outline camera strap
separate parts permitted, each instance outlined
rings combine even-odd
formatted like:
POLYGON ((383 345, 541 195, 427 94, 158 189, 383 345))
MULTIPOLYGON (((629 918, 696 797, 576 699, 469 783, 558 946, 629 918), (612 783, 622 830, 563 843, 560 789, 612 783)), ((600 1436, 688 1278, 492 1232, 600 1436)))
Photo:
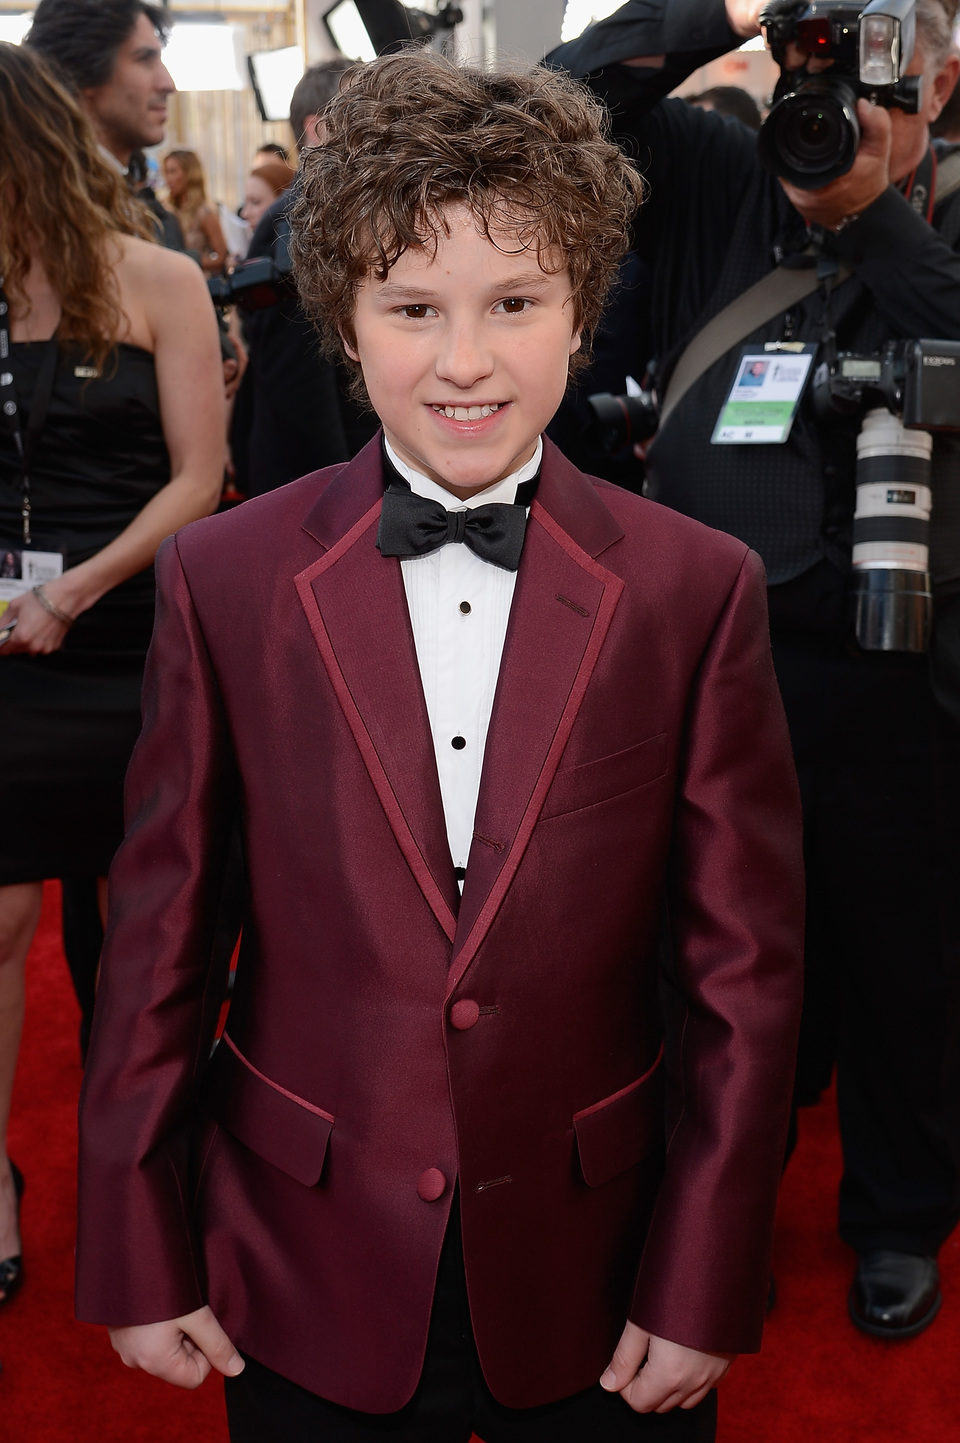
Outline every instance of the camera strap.
MULTIPOLYGON (((664 426, 670 414, 694 383, 720 358, 767 322, 815 292, 821 284, 822 278, 813 250, 802 254, 803 266, 781 264, 731 301, 692 339, 674 366, 661 407, 660 429, 664 426)), ((834 285, 847 278, 850 271, 842 266, 837 269, 834 285)))
POLYGON ((932 188, 931 214, 949 196, 960 188, 960 147, 954 147, 945 154, 935 147, 931 148, 934 161, 934 182, 932 188))
POLYGON ((932 144, 920 163, 904 184, 904 195, 916 211, 932 224, 935 209, 950 195, 960 188, 960 148, 954 148, 943 155, 932 144))
POLYGON ((938 181, 938 169, 937 158, 931 144, 927 149, 922 159, 903 184, 903 194, 914 210, 926 220, 928 224, 932 223, 933 211, 937 197, 938 181))
POLYGON ((23 544, 28 547, 32 544, 31 521, 32 508, 30 470, 38 439, 46 419, 53 390, 59 347, 57 332, 46 342, 38 374, 29 417, 25 430, 22 423, 22 411, 13 378, 9 304, 0 279, 0 416, 12 439, 21 464, 21 515, 23 544))

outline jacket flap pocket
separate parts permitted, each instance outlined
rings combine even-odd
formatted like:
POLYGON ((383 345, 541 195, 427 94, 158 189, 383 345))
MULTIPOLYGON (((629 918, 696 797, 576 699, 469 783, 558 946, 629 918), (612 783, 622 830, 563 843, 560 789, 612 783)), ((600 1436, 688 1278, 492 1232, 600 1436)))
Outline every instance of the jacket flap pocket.
POLYGON ((545 819, 602 802, 638 789, 664 776, 668 766, 668 733, 659 733, 625 750, 588 761, 572 767, 559 767, 540 816, 545 819))
POLYGON ((582 1173, 588 1186, 599 1187, 640 1161, 652 1145, 661 1144, 664 1137, 662 1063, 662 1047, 652 1067, 638 1079, 619 1091, 574 1115, 573 1124, 582 1173))
POLYGON ((246 1060, 228 1037, 224 1035, 211 1062, 208 1104, 212 1115, 230 1134, 266 1161, 306 1186, 312 1186, 320 1181, 334 1117, 273 1082, 246 1060))

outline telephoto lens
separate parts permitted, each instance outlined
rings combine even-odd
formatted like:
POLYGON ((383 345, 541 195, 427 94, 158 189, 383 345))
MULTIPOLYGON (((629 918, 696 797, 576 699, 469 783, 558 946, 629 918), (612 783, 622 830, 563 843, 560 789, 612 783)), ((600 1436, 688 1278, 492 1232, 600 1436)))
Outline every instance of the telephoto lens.
POLYGON ((888 410, 878 407, 865 415, 857 441, 857 490, 853 532, 853 566, 857 641, 866 650, 921 652, 927 650, 932 616, 932 597, 929 570, 929 527, 931 510, 930 467, 933 439, 928 432, 907 429, 888 410))

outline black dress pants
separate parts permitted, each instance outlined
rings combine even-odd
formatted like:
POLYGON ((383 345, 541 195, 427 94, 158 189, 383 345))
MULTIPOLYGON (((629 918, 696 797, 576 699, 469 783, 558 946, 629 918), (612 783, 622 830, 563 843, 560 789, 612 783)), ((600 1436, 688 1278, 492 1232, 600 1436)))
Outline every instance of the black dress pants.
POLYGON ((814 1102, 835 1065, 844 1168, 839 1197, 839 1234, 859 1253, 881 1248, 933 1255, 957 1222, 960 1124, 960 1069, 956 1043, 960 958, 960 725, 935 701, 925 655, 861 652, 852 641, 774 630, 774 657, 789 720, 803 799, 808 895, 805 1001, 798 1074, 798 1100, 814 1102))
POLYGON ((245 1371, 225 1385, 231 1443, 384 1443, 467 1443, 473 1433, 490 1443, 647 1443, 713 1443, 716 1426, 716 1394, 712 1392, 698 1408, 661 1414, 636 1415, 618 1395, 605 1393, 598 1385, 554 1404, 527 1410, 515 1410, 499 1405, 485 1386, 472 1336, 463 1270, 462 1252, 456 1206, 442 1253, 423 1373, 413 1400, 398 1412, 386 1415, 367 1414, 331 1404, 247 1357, 245 1371))
POLYGON ((79 1038, 81 1061, 85 1063, 95 1001, 97 970, 103 942, 103 931, 98 902, 97 879, 92 877, 62 879, 62 932, 64 952, 81 1015, 79 1038))

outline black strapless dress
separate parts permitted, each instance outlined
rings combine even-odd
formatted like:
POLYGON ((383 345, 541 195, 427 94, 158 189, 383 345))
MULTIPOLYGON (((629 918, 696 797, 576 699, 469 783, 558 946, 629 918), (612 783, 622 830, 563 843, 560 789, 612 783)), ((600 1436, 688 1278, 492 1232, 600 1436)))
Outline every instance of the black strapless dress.
MULTIPOLYGON (((76 620, 56 654, 34 657, 0 653, 0 885, 46 878, 103 875, 122 836, 122 782, 139 726, 142 671, 153 623, 154 585, 152 566, 115 588, 76 620)), ((65 552, 67 567, 87 559, 120 533, 169 480, 170 468, 162 431, 152 353, 121 343, 99 377, 91 378, 77 347, 61 346, 53 392, 31 467, 33 549, 65 552)), ((0 426, 0 553, 21 547, 22 476, 11 437, 0 426)), ((45 342, 13 343, 12 368, 24 419, 28 418, 45 342)))

